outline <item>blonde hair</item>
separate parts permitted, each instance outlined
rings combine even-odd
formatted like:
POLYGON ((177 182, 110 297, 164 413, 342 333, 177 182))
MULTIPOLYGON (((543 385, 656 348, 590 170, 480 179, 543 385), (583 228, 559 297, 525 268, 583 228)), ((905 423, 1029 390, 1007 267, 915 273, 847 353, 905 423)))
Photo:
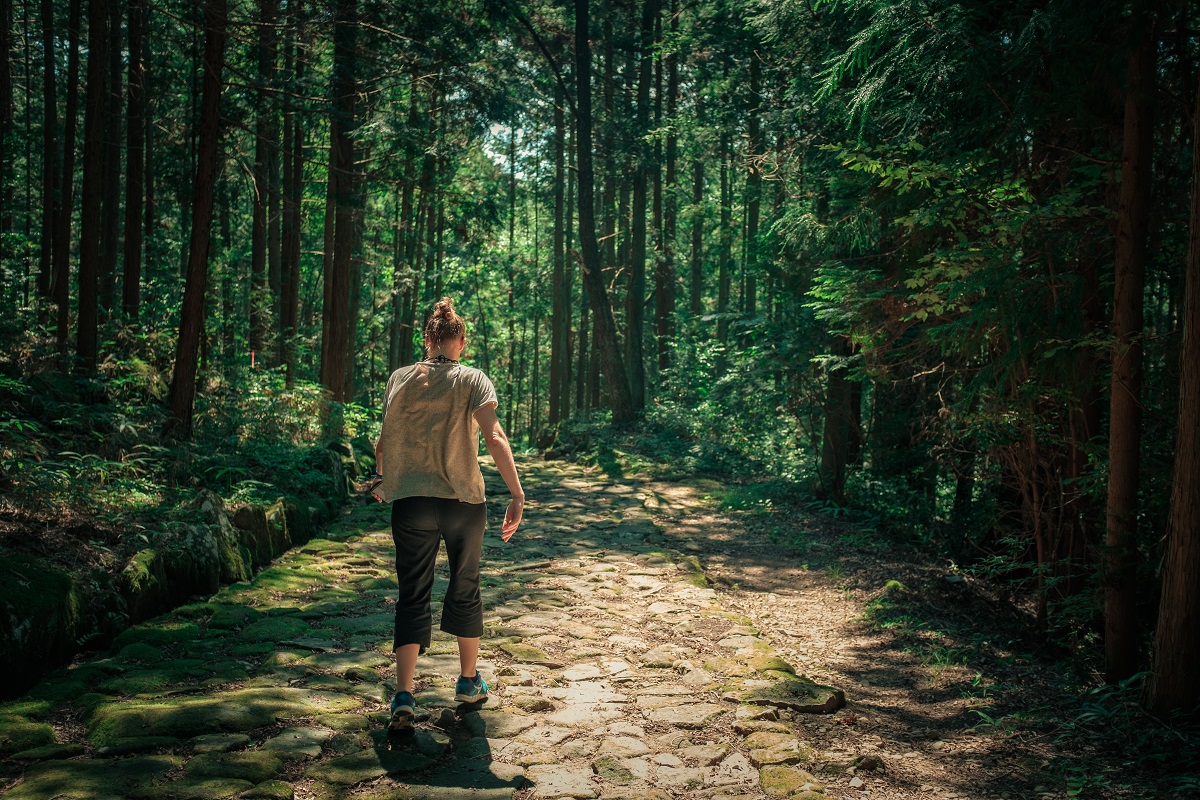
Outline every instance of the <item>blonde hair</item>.
POLYGON ((436 347, 445 342, 465 335, 465 321, 454 311, 453 300, 449 297, 443 297, 434 306, 427 320, 424 330, 425 343, 427 347, 436 347))

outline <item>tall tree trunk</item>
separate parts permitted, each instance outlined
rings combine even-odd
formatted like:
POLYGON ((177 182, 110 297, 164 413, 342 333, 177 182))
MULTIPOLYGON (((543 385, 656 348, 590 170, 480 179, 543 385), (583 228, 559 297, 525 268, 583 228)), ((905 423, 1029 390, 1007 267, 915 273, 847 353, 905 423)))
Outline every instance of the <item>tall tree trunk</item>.
POLYGON ((127 321, 137 321, 140 311, 141 261, 145 150, 144 35, 146 11, 145 0, 128 0, 128 45, 129 49, 126 178, 122 299, 122 311, 127 321))
POLYGON ((120 247, 121 197, 121 106, 123 84, 121 70, 121 0, 109 0, 108 34, 105 126, 104 131, 103 225, 101 249, 100 282, 100 306, 106 317, 111 317, 116 308, 116 272, 118 251, 120 247))
POLYGON ((626 298, 626 348, 632 401, 635 411, 643 407, 645 400, 645 368, 643 352, 646 257, 646 223, 648 180, 651 167, 651 155, 643 139, 649 129, 649 116, 651 108, 650 89, 654 56, 654 22, 658 12, 658 0, 644 0, 642 8, 637 104, 634 135, 634 173, 631 215, 631 244, 628 292, 626 298))
POLYGON ((78 316, 76 353, 78 369, 88 373, 94 372, 97 365, 98 296, 101 254, 104 146, 108 33, 109 0, 89 0, 88 17, 88 59, 85 110, 81 224, 79 254, 78 316))
POLYGON ((416 154, 412 141, 419 124, 418 106, 420 65, 414 58, 409 81, 409 104, 407 118, 407 129, 403 144, 404 158, 402 185, 398 212, 393 279, 393 321, 389 346, 389 367, 393 370, 407 363, 412 346, 412 316, 406 316, 412 289, 412 266, 409 260, 410 244, 415 226, 413 220, 413 200, 415 185, 415 162, 416 154))
MULTIPOLYGON (((663 213, 662 247, 656 270, 656 328, 659 372, 669 369, 674 331, 676 276, 674 254, 677 219, 677 180, 676 173, 677 151, 677 102, 679 87, 677 45, 672 44, 672 49, 666 57, 667 83, 667 131, 665 161, 665 199, 663 213)), ((678 0, 672 0, 670 10, 672 42, 677 41, 678 25, 678 0)))
POLYGON ((746 229, 745 288, 744 305, 746 317, 752 319, 757 313, 758 244, 761 194, 761 166, 758 160, 762 157, 761 110, 761 72, 760 61, 756 53, 750 53, 749 81, 750 107, 748 111, 748 169, 745 186, 746 210, 746 229))
POLYGON ((564 108, 565 100, 561 87, 556 87, 554 108, 554 174, 553 195, 554 213, 552 281, 551 351, 548 424, 552 428, 561 421, 562 400, 567 390, 565 377, 567 370, 567 329, 564 321, 567 304, 567 288, 565 278, 565 145, 566 132, 564 108))
MULTIPOLYGON (((9 198, 13 176, 12 155, 11 151, 14 120, 14 100, 11 56, 13 45, 13 0, 0 0, 0 197, 9 198)), ((11 202, 0 203, 0 234, 5 233, 12 229, 11 202)), ((4 242, 4 237, 0 236, 0 260, 9 257, 8 249, 4 242)))
POLYGON ((722 133, 720 140, 720 218, 717 317, 717 340, 722 344, 727 344, 729 325, 728 318, 730 298, 732 262, 732 190, 730 184, 730 150, 727 133, 722 133))
POLYGON ((1180 359, 1180 392, 1172 492, 1158 618, 1154 642, 1153 668, 1147 689, 1147 707, 1165 719, 1173 712, 1195 712, 1200 706, 1200 683, 1196 679, 1196 666, 1200 661, 1200 81, 1198 85, 1192 121, 1192 173, 1191 206, 1182 325, 1183 337, 1180 359))
POLYGON ((220 109, 227 17, 226 0, 207 0, 205 8, 204 69, 196 172, 194 183, 194 206, 188 253, 188 263, 175 361, 169 397, 169 427, 180 438, 190 437, 192 427, 198 352, 203 329, 214 195, 220 163, 221 118, 220 109))
MULTIPOLYGON (((841 507, 845 502, 844 488, 849 457, 851 414, 851 388, 845 364, 830 362, 826 368, 827 382, 821 455, 819 494, 841 507)), ((834 336, 831 347, 831 356, 843 360, 851 354, 850 342, 843 336, 834 336)))
POLYGON ((57 97, 54 40, 55 41, 53 0, 41 0, 40 9, 42 28, 43 70, 43 134, 41 226, 38 283, 38 295, 44 298, 50 298, 53 242, 55 227, 55 213, 60 191, 60 167, 61 157, 57 143, 57 97))
POLYGON ((617 341, 611 306, 601 275, 601 260, 596 234, 596 223, 594 211, 594 175, 592 149, 591 66, 589 35, 588 0, 575 0, 576 19, 575 24, 578 135, 577 154, 579 189, 579 232, 583 261, 583 278, 595 316, 595 337, 602 370, 606 379, 613 422, 619 424, 631 422, 636 415, 617 341))
POLYGON ((1141 657, 1140 635, 1136 617, 1137 507, 1140 437, 1140 404, 1144 275, 1152 167, 1154 81, 1156 34, 1153 17, 1143 1, 1134 3, 1133 29, 1138 38, 1128 61, 1121 182, 1118 210, 1114 284, 1113 330, 1114 341, 1110 402, 1110 423, 1105 584, 1105 618, 1106 680, 1113 683, 1135 674, 1141 657))
POLYGON ((79 39, 83 0, 70 0, 68 25, 68 52, 61 183, 61 189, 56 208, 53 253, 52 299, 56 307, 56 350, 61 354, 66 352, 69 329, 70 250, 74 195, 75 132, 78 105, 79 39))
MULTIPOLYGON (((294 383, 296 370, 295 338, 298 330, 299 302, 300 262, 303 226, 302 221, 302 206, 304 183, 303 143, 304 137, 299 110, 292 99, 288 99, 285 109, 284 122, 285 142, 284 146, 283 213, 280 277, 280 358, 285 366, 286 382, 290 386, 294 383)), ((288 49, 286 72, 289 86, 301 86, 304 78, 304 55, 298 42, 288 49)), ((292 19, 297 26, 302 24, 299 3, 295 3, 289 10, 292 19)))
POLYGON ((276 62, 275 29, 278 7, 278 0, 259 0, 258 9, 257 68, 258 91, 256 97, 254 176, 254 189, 251 240, 250 348, 264 358, 271 325, 271 310, 274 305, 274 287, 269 283, 268 262, 268 229, 269 225, 271 152, 274 148, 274 104, 269 95, 269 89, 274 80, 276 62))
POLYGON ((333 98, 330 122, 330 182, 334 208, 333 252, 329 285, 329 306, 324 310, 328 323, 327 341, 323 350, 324 384, 336 401, 343 402, 348 400, 345 394, 346 385, 351 281, 355 214, 359 200, 354 147, 352 136, 356 123, 357 0, 338 0, 335 10, 333 74, 332 78, 333 98))

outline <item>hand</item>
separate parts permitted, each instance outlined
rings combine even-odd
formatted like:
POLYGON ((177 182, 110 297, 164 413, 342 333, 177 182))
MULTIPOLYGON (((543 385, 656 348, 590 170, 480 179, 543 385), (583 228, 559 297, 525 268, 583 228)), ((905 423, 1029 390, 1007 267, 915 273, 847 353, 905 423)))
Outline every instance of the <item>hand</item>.
POLYGON ((502 526, 501 537, 503 541, 508 542, 519 526, 523 515, 524 497, 519 498, 513 498, 509 503, 502 526))

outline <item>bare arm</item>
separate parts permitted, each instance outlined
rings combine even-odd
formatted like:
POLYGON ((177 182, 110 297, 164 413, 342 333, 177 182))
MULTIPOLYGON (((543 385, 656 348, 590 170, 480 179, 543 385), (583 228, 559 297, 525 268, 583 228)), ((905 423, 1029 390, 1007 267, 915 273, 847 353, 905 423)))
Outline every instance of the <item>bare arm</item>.
POLYGON ((482 432, 485 444, 497 467, 512 497, 502 526, 501 537, 504 541, 508 541, 517 529, 522 519, 525 496, 521 486, 510 444, 499 422, 495 407, 488 405, 476 410, 474 417, 482 432))

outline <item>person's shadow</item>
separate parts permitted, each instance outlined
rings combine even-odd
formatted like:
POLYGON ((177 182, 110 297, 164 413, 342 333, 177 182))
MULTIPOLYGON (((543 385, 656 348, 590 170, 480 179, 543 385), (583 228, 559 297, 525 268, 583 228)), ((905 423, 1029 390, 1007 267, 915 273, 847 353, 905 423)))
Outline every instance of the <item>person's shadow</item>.
MULTIPOLYGON (((399 732, 379 731, 375 749, 381 765, 392 780, 407 784, 418 790, 422 788, 462 791, 496 790, 500 797, 525 786, 524 769, 518 766, 495 761, 488 738, 488 716, 479 713, 481 703, 465 703, 454 707, 419 712, 413 728, 399 732)), ((444 796, 455 797, 461 796, 448 790, 444 796)), ((444 795, 436 791, 431 797, 444 795)))

